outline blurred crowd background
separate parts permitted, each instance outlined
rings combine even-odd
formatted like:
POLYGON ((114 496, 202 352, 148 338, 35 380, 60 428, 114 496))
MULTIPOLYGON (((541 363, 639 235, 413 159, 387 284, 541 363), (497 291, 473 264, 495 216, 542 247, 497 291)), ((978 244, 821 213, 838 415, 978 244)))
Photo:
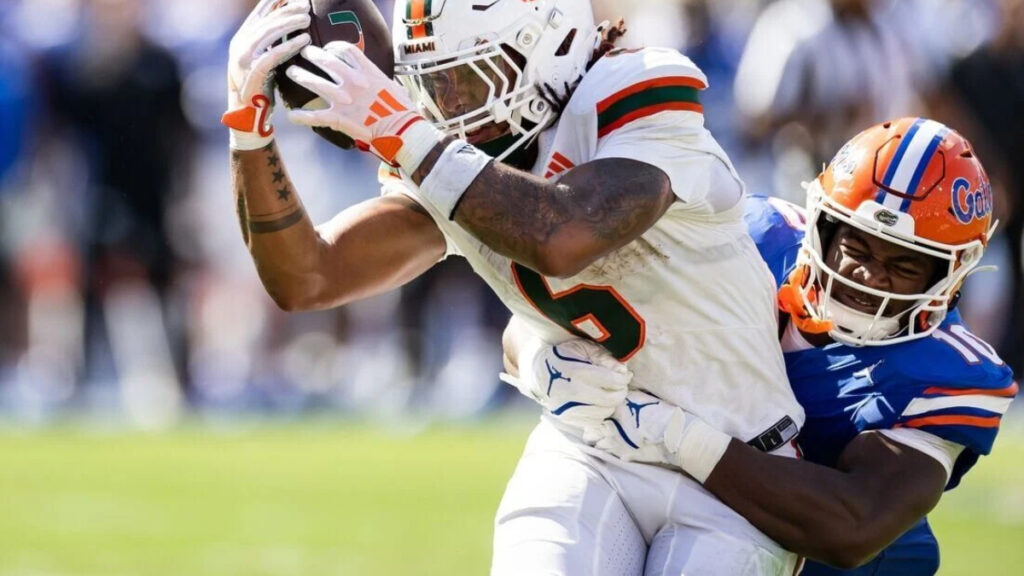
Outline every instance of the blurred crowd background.
MULTIPOLYGON (((350 414, 365 418, 473 418, 507 404, 512 395, 499 384, 500 334, 509 314, 462 261, 448 261, 397 293, 327 312, 284 314, 265 295, 240 237, 229 186, 227 134, 218 121, 224 109, 227 44, 254 0, 1 0, 0 5, 0 418, 34 425, 72 415, 148 428, 168 426, 187 416, 222 418, 254 414, 350 414)), ((1024 354, 1022 239, 1024 200, 1024 0, 594 0, 598 19, 625 18, 628 30, 620 45, 678 47, 704 69, 712 85, 703 96, 707 124, 735 161, 750 190, 803 203, 802 181, 811 180, 844 140, 871 124, 903 115, 930 115, 960 130, 973 142, 993 179, 1000 228, 986 259, 1000 270, 970 279, 960 305, 974 331, 994 345, 1020 376, 1024 354)), ((278 116, 278 139, 297 189, 316 222, 377 193, 376 164, 368 155, 338 150, 278 116)), ((378 2, 390 21, 391 1, 378 2)))

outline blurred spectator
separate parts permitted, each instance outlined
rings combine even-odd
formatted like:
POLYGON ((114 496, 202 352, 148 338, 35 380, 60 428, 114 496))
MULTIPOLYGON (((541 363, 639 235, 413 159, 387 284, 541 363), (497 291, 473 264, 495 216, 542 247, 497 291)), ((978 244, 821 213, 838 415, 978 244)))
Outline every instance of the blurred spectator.
POLYGON ((939 90, 939 108, 971 139, 984 161, 995 187, 997 214, 1010 252, 1009 263, 1011 286, 1011 315, 994 309, 991 315, 998 321, 1009 321, 1000 351, 1019 377, 1024 366, 1024 273, 1022 269, 1022 236, 1024 232, 1024 143, 1024 6, 1024 0, 1001 0, 1000 28, 992 39, 955 64, 949 77, 949 90, 939 90))
POLYGON ((0 183, 5 180, 16 163, 23 155, 27 141, 28 128, 31 116, 31 109, 33 92, 31 74, 27 56, 21 47, 14 42, 5 34, 0 33, 0 183))
POLYGON ((14 216, 14 199, 20 178, 29 142, 30 125, 33 119, 34 90, 29 58, 24 48, 14 40, 11 32, 11 5, 0 6, 0 382, 8 379, 6 374, 14 364, 23 346, 23 319, 24 302, 14 283, 10 268, 13 240, 8 223, 14 216))
MULTIPOLYGON (((169 53, 145 39, 138 31, 142 7, 140 0, 88 0, 84 3, 81 33, 76 40, 47 54, 44 73, 57 135, 68 133, 87 158, 81 235, 77 240, 83 264, 82 284, 86 335, 86 378, 102 380, 109 377, 102 363, 109 350, 109 367, 122 387, 122 398, 132 417, 160 420, 172 413, 179 397, 176 372, 163 315, 176 264, 165 226, 167 206, 177 184, 185 180, 183 157, 189 150, 187 126, 180 103, 181 86, 175 62, 169 53), (108 347, 97 346, 104 334, 108 347)), ((174 342, 173 351, 184 351, 180 342, 174 342)))
POLYGON ((754 24, 735 79, 736 102, 746 130, 756 140, 769 140, 778 166, 772 176, 775 190, 797 200, 802 195, 798 183, 812 177, 844 141, 860 130, 882 120, 920 112, 917 89, 923 86, 927 75, 910 39, 897 33, 890 4, 885 0, 780 0, 766 7, 754 24))

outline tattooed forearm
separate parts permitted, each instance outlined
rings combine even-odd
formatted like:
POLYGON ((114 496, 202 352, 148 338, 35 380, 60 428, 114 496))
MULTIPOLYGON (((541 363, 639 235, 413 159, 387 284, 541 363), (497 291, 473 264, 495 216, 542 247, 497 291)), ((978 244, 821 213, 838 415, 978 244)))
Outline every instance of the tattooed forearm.
POLYGON ((556 185, 519 171, 495 164, 485 169, 462 197, 455 211, 455 220, 493 250, 539 270, 554 253, 560 262, 551 273, 574 272, 610 251, 620 247, 640 236, 662 216, 674 199, 668 177, 660 170, 645 163, 623 159, 604 159, 582 165, 566 173, 556 185))
POLYGON ((461 199, 454 213, 456 221, 493 250, 524 263, 534 263, 539 259, 541 251, 558 231, 573 220, 575 209, 571 202, 576 193, 568 187, 548 184, 538 179, 520 176, 509 171, 485 169, 461 199))
POLYGON ((279 305, 290 309, 310 291, 310 279, 320 265, 319 256, 320 238, 303 208, 275 144, 266 147, 258 150, 232 152, 232 175, 238 219, 246 247, 250 253, 260 278, 267 292, 279 305))
POLYGON ((274 217, 274 215, 269 215, 265 217, 255 217, 249 223, 249 232, 252 234, 267 234, 276 232, 287 229, 303 220, 305 213, 301 206, 289 210, 291 211, 281 217, 274 217))
POLYGON ((294 196, 291 182, 274 143, 263 148, 253 151, 232 151, 232 169, 235 185, 237 215, 245 244, 252 249, 252 234, 269 234, 287 229, 303 221, 304 211, 300 201, 294 196))
POLYGON ((324 309, 381 293, 411 280, 433 265, 445 255, 446 239, 430 215, 412 199, 400 194, 373 198, 347 208, 316 228, 303 208, 298 191, 289 179, 284 160, 273 145, 261 150, 234 153, 232 171, 239 220, 248 249, 265 290, 278 306, 288 311, 324 309))
POLYGON ((244 244, 249 245, 249 224, 247 208, 244 194, 236 190, 235 194, 236 198, 236 213, 240 226, 244 244))

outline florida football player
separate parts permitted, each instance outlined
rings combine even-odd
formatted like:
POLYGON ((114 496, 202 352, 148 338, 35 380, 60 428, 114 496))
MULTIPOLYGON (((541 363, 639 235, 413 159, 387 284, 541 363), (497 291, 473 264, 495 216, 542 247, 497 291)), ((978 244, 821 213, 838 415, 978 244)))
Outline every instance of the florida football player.
MULTIPOLYGON (((307 0, 261 2, 233 39, 230 64, 233 180, 245 239, 265 287, 279 305, 290 310, 332 307, 391 289, 414 278, 448 255, 461 255, 533 332, 550 342, 589 337, 628 367, 605 378, 606 416, 623 397, 630 379, 737 437, 756 441, 764 450, 796 454, 788 442, 804 417, 789 387, 778 343, 773 281, 743 223, 743 186, 726 155, 703 125, 699 93, 707 86, 704 74, 674 49, 610 50, 586 0, 406 0, 397 2, 393 30, 400 85, 388 79, 352 44, 312 48, 305 33, 278 45, 275 41, 309 25, 307 0), (382 197, 351 207, 318 228, 306 216, 267 123, 271 98, 268 71, 299 51, 325 74, 325 78, 291 67, 287 75, 321 97, 321 109, 290 111, 292 121, 345 133, 385 161, 382 197)), ((671 574, 790 574, 797 559, 691 480, 661 467, 622 461, 582 443, 576 415, 594 415, 579 404, 562 407, 559 418, 545 418, 532 435, 495 520, 494 574, 641 574, 645 563, 671 574), (646 543, 656 538, 661 542, 651 563, 646 543)))
MULTIPOLYGON (((1010 372, 991 347, 969 331, 954 308, 963 282, 977 267, 993 227, 991 189, 983 167, 965 138, 936 121, 907 117, 870 128, 847 143, 808 190, 807 212, 779 200, 753 197, 748 203, 746 219, 751 234, 780 285, 779 304, 788 319, 781 334, 789 378, 808 419, 798 439, 806 461, 768 457, 748 443, 732 440, 695 415, 653 395, 633 391, 607 422, 587 430, 587 438, 625 459, 659 462, 681 468, 779 543, 811 559, 803 575, 931 575, 939 568, 938 546, 925 517, 946 490, 956 487, 981 455, 989 454, 1001 419, 1018 390, 1010 372)), ((584 374, 557 358, 556 350, 535 349, 523 359, 545 382, 549 366, 560 373, 563 396, 570 397, 596 367, 584 374), (544 358, 545 369, 536 370, 536 359, 544 358)))

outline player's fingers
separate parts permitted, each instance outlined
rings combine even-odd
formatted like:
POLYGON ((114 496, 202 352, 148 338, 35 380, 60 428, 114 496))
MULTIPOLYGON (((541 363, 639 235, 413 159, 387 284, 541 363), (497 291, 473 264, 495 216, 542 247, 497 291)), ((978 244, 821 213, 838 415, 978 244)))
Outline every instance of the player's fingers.
POLYGON ((307 28, 312 19, 309 11, 299 6, 293 7, 286 7, 273 12, 252 25, 249 35, 254 38, 262 38, 268 35, 279 34, 283 29, 285 33, 289 32, 290 25, 294 23, 297 18, 305 17, 307 28))
POLYGON ((571 389, 561 390, 556 386, 551 392, 549 404, 564 405, 568 405, 572 403, 579 405, 605 405, 607 396, 603 391, 597 388, 579 386, 571 389))
MULTIPOLYGON (((612 417, 620 421, 628 422, 631 416, 629 407, 624 401, 616 406, 612 413, 612 417)), ((608 426, 614 426, 609 421, 608 426)))
POLYGON ((601 421, 607 416, 608 410, 603 408, 576 402, 569 402, 561 405, 552 407, 551 413, 562 421, 568 424, 582 428, 589 426, 601 421))
POLYGON ((344 85, 347 81, 344 72, 349 68, 344 62, 332 53, 322 48, 310 45, 304 48, 301 52, 302 56, 329 75, 339 85, 344 85))
POLYGON ((589 358, 593 364, 602 368, 618 374, 624 374, 629 373, 628 367, 624 363, 620 362, 608 353, 602 349, 600 352, 592 352, 589 354, 589 358))
POLYGON ((328 52, 345 61, 351 68, 360 68, 365 57, 360 49, 355 45, 349 42, 341 40, 328 43, 324 48, 328 52))
POLYGON ((268 72, 276 68, 300 52, 302 48, 311 42, 310 34, 304 33, 300 35, 272 48, 261 55, 253 66, 254 70, 268 72))
POLYGON ((275 43, 283 40, 290 34, 308 29, 311 23, 311 17, 305 13, 299 13, 261 23, 260 28, 253 36, 255 44, 252 50, 258 53, 268 49, 275 43))
POLYGON ((334 41, 325 46, 326 51, 345 64, 339 71, 344 75, 345 80, 359 87, 364 88, 369 87, 366 74, 380 73, 379 69, 373 64, 357 46, 345 41, 334 41))
POLYGON ((622 448, 621 450, 622 443, 615 438, 607 437, 603 437, 592 445, 597 449, 616 456, 622 459, 622 448))
POLYGON ((609 420, 605 424, 605 431, 604 435, 595 445, 596 448, 611 454, 623 460, 632 460, 637 450, 636 445, 619 431, 609 420))
POLYGON ((589 358, 588 342, 579 339, 567 341, 552 347, 552 353, 561 360, 577 364, 581 364, 588 365, 592 364, 589 358))
POLYGON ((624 386, 623 388, 610 390, 606 390, 605 394, 612 406, 616 407, 623 406, 627 397, 628 389, 624 386))
POLYGON ((594 446, 605 438, 603 423, 596 425, 591 425, 584 427, 582 438, 585 443, 589 445, 594 446))
POLYGON ((333 127, 333 118, 328 112, 328 110, 289 110, 287 114, 288 120, 294 124, 311 127, 333 127))
POLYGON ((298 84, 313 92, 332 105, 347 105, 352 103, 352 98, 345 92, 341 89, 339 85, 333 82, 297 66, 290 66, 286 71, 287 76, 298 84))
POLYGON ((281 26, 285 22, 299 16, 307 16, 307 21, 311 18, 309 10, 300 5, 293 6, 285 6, 265 16, 257 23, 253 27, 253 34, 262 37, 270 31, 281 26))
POLYGON ((609 392, 620 393, 624 396, 627 391, 632 378, 626 375, 600 370, 590 375, 591 380, 604 391, 609 392))
POLYGON ((587 388, 604 391, 613 391, 626 390, 631 378, 605 369, 586 364, 562 364, 562 372, 576 384, 585 383, 587 388))

